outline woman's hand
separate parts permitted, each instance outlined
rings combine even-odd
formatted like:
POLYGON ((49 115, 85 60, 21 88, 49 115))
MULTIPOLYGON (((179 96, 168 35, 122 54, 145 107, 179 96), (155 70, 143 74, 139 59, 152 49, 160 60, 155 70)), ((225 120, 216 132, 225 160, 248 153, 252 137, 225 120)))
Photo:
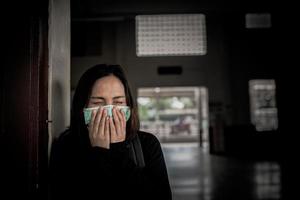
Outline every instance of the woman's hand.
POLYGON ((107 111, 101 107, 101 108, 97 110, 93 110, 92 114, 91 121, 88 126, 89 136, 90 141, 92 146, 95 147, 97 146, 100 147, 104 148, 109 149, 110 143, 109 123, 109 119, 107 115, 107 111))
POLYGON ((126 121, 125 114, 120 110, 115 107, 114 106, 112 110, 113 118, 111 116, 109 119, 110 138, 110 142, 113 143, 121 142, 125 141, 126 135, 126 121))
POLYGON ((88 124, 89 137, 91 144, 94 148, 96 146, 108 149, 110 148, 110 143, 116 143, 125 141, 126 135, 126 121, 125 114, 120 110, 114 107, 112 111, 113 115, 113 118, 108 116, 106 109, 101 108, 92 112, 91 122, 88 124))

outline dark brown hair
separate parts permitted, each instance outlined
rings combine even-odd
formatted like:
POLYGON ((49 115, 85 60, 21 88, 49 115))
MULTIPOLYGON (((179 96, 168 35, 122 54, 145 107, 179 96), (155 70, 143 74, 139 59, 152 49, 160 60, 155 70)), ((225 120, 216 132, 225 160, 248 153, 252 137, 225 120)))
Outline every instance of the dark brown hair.
POLYGON ((71 110, 71 121, 70 128, 72 133, 76 133, 80 135, 86 134, 87 130, 84 120, 83 110, 90 97, 93 85, 99 79, 106 76, 113 75, 117 77, 122 83, 124 87, 126 99, 127 106, 130 106, 131 115, 126 125, 126 139, 132 138, 136 134, 139 129, 139 121, 136 101, 133 97, 124 71, 121 66, 117 65, 98 64, 88 69, 81 77, 77 85, 73 98, 71 110))

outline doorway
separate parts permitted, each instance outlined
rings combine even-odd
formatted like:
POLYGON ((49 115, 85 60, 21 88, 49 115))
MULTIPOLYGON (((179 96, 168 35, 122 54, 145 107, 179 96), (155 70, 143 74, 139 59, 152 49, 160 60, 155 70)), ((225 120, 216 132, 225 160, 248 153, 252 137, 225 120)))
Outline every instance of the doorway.
POLYGON ((208 112, 208 91, 206 87, 149 87, 147 88, 138 88, 138 104, 141 126, 141 130, 150 132, 156 135, 163 143, 176 142, 199 142, 200 146, 208 147, 208 129, 209 125, 208 112))

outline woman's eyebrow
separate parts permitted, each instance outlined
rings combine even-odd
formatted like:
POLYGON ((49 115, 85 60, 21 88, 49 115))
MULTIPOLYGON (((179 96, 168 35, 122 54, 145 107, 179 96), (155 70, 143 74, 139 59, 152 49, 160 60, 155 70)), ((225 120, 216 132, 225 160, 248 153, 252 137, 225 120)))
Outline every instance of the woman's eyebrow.
POLYGON ((105 100, 105 98, 103 97, 95 96, 91 96, 90 99, 94 99, 105 100))
MULTIPOLYGON (((100 96, 91 96, 90 99, 94 99, 105 100, 105 98, 100 96)), ((126 98, 125 96, 116 96, 114 97, 113 98, 113 99, 126 98)))
POLYGON ((116 96, 114 97, 113 98, 113 99, 126 98, 125 96, 116 96))

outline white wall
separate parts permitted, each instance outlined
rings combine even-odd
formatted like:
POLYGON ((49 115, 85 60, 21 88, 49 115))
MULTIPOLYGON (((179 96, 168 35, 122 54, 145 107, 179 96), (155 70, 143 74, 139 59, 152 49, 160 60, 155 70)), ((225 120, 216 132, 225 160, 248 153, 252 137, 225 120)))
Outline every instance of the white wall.
POLYGON ((98 42, 102 44, 102 53, 97 56, 72 57, 72 72, 71 76, 72 88, 75 88, 81 74, 89 67, 95 64, 104 63, 112 64, 116 63, 122 65, 127 72, 129 80, 132 86, 133 92, 135 95, 137 88, 142 87, 171 86, 204 86, 208 88, 209 97, 210 101, 223 103, 223 105, 227 105, 231 103, 228 70, 228 65, 226 52, 224 49, 224 39, 222 36, 222 29, 217 25, 208 26, 208 50, 206 55, 202 56, 186 56, 142 57, 137 57, 135 50, 135 22, 133 18, 108 23, 99 21, 98 25, 103 27, 103 36, 98 38, 98 42), (182 66, 184 72, 180 75, 172 75, 162 76, 157 74, 157 66, 171 66, 173 65, 182 66))
POLYGON ((49 148, 51 148, 52 139, 56 137, 69 126, 70 122, 70 0, 50 0, 49 3, 49 94, 48 98, 49 104, 49 121, 53 121, 49 123, 49 148))

